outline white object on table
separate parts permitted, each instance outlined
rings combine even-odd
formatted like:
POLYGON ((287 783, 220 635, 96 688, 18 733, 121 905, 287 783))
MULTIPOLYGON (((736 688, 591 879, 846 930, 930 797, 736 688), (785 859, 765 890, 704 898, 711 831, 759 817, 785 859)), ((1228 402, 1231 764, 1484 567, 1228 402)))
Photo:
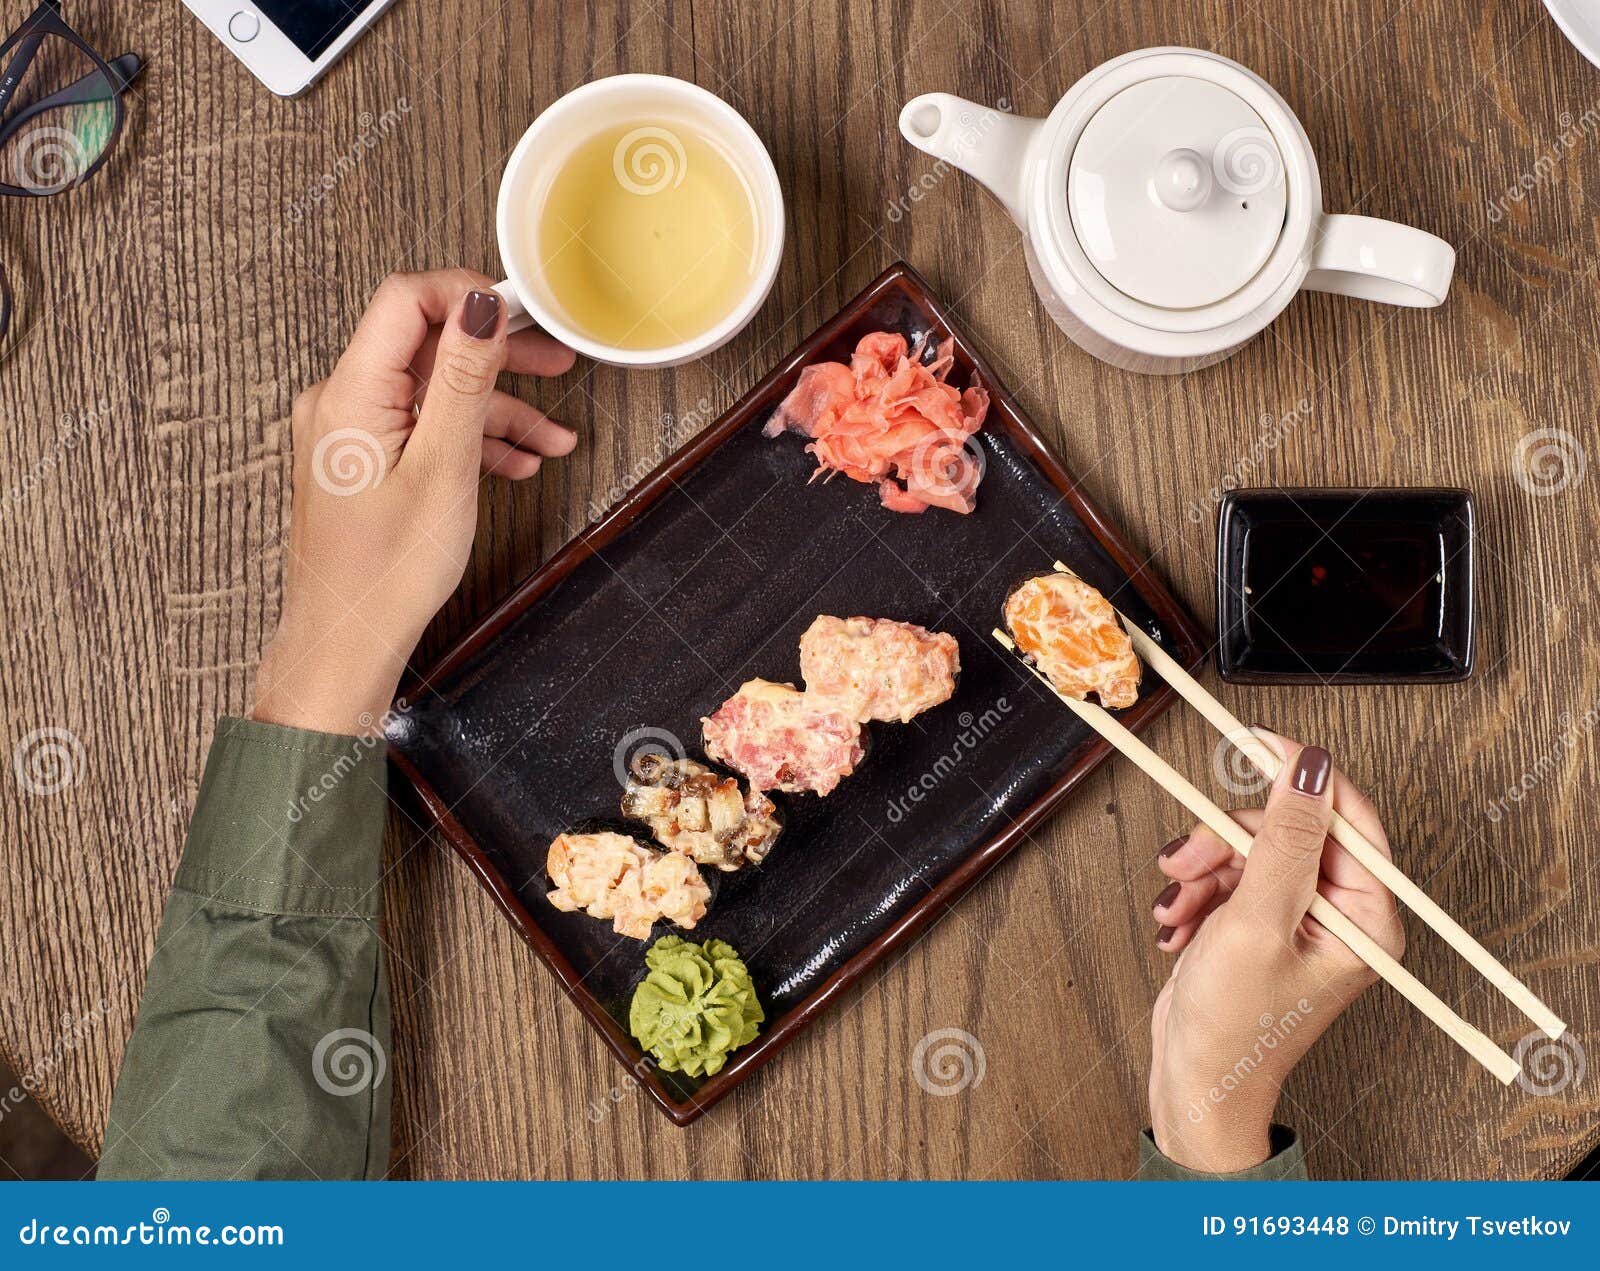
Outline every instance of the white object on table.
POLYGON ((1593 64, 1600 68, 1600 0, 1544 0, 1545 6, 1567 39, 1593 64))
POLYGON ((1318 167, 1309 139, 1287 103, 1258 75, 1232 60, 1204 50, 1164 47, 1131 52, 1093 69, 1073 86, 1045 120, 1027 119, 943 93, 922 94, 905 104, 898 121, 903 137, 922 151, 975 177, 996 196, 1024 234, 1030 277, 1052 319, 1083 349, 1123 369, 1162 374, 1182 373, 1226 358, 1273 320, 1301 289, 1320 290, 1401 306, 1430 307, 1443 303, 1453 275, 1455 250, 1431 233, 1375 218, 1324 212, 1318 167))

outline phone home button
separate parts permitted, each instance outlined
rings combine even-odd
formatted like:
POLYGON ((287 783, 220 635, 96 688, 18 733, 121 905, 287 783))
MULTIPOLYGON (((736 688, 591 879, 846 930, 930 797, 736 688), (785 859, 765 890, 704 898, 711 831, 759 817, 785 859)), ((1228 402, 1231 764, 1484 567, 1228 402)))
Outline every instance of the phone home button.
POLYGON ((259 19, 252 13, 240 10, 231 17, 228 24, 228 31, 231 38, 238 42, 249 42, 257 36, 260 28, 259 19))

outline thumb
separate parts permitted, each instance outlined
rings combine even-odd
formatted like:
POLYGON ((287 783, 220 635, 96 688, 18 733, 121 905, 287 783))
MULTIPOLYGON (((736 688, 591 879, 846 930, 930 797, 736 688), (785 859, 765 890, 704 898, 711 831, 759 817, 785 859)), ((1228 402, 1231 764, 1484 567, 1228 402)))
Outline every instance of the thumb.
POLYGON ((499 373, 505 368, 507 352, 503 301, 494 291, 476 290, 469 292, 444 322, 419 419, 401 461, 414 452, 429 467, 462 468, 475 474, 479 464, 485 419, 499 373))
POLYGON ((1293 932, 1308 910, 1317 889, 1322 852, 1332 813, 1332 764, 1329 752, 1319 746, 1307 746, 1289 754, 1268 799, 1261 826, 1254 838, 1236 897, 1276 926, 1286 936, 1293 932))

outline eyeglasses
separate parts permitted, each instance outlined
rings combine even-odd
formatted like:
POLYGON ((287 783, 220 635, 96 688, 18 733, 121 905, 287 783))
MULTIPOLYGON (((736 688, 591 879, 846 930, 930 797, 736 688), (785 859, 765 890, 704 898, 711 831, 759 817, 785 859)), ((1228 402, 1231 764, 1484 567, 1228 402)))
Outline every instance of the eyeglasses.
MULTIPOLYGON (((0 47, 0 195, 30 198, 54 195, 82 184, 106 163, 120 133, 125 115, 121 95, 143 68, 143 60, 131 52, 106 62, 63 20, 59 0, 45 0, 0 47)), ((13 309, 4 269, 0 266, 0 348, 13 309)))

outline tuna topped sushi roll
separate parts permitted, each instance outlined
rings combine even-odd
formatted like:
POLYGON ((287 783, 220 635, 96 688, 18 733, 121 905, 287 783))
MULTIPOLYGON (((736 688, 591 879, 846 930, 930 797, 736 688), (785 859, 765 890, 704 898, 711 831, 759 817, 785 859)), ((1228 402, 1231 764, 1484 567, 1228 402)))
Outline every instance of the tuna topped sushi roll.
POLYGON ((710 716, 702 719, 705 748, 709 757, 742 773, 755 789, 827 795, 841 779, 851 773, 864 754, 860 723, 835 701, 796 690, 793 686, 752 678, 710 716))

